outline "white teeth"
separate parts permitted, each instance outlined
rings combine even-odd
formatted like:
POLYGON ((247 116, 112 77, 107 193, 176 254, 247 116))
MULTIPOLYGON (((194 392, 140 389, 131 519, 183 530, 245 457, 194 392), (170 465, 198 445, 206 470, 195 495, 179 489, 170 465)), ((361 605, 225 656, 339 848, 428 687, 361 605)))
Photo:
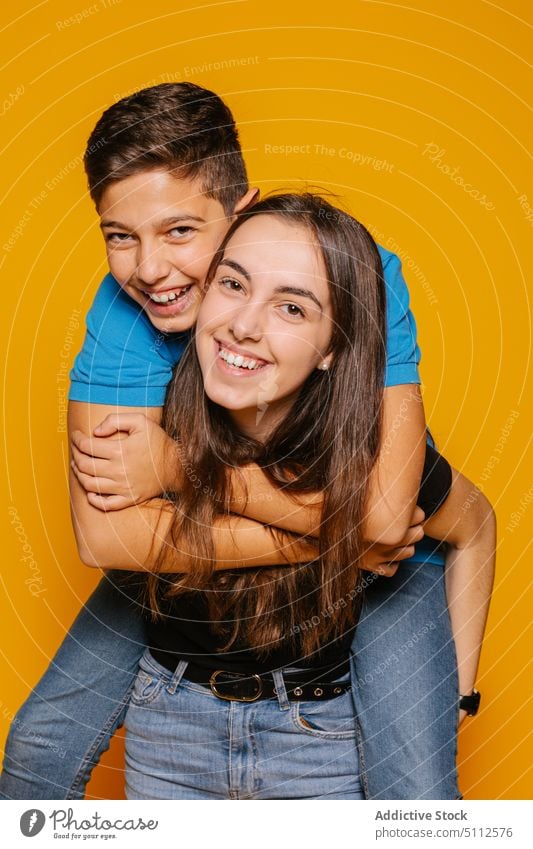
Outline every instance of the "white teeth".
POLYGON ((221 348, 219 351, 219 356, 226 362, 234 367, 243 369, 254 370, 260 367, 258 361, 252 358, 248 359, 245 358, 241 355, 235 355, 226 349, 221 348))
POLYGON ((156 303, 163 303, 172 302, 182 297, 189 291, 190 287, 185 287, 177 292, 163 293, 159 295, 154 293, 147 293, 152 301, 156 303))

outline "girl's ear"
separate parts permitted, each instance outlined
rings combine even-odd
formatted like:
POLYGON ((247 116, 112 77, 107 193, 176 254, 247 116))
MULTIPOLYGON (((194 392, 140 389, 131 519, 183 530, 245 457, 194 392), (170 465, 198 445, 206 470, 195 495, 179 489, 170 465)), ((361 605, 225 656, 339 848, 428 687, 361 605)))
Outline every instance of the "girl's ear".
POLYGON ((325 356, 318 365, 318 369, 323 371, 327 371, 332 366, 333 362, 333 353, 331 352, 325 356))

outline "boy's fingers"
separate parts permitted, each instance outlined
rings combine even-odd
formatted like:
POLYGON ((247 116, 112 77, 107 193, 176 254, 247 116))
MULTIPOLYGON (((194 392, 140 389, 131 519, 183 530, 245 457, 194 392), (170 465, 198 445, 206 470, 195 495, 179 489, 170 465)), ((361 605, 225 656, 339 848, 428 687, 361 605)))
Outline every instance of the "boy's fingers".
POLYGON ((79 471, 87 475, 95 477, 107 477, 106 472, 110 463, 106 460, 98 459, 80 452, 75 446, 72 446, 72 457, 79 471))
POLYGON ((409 528, 405 538, 403 541, 403 545, 412 545, 415 543, 420 541, 424 536, 424 531, 421 525, 417 525, 409 528))
POLYGON ((385 577, 393 577, 397 570, 398 570, 399 564, 395 562, 389 563, 383 563, 371 571, 377 572, 376 573, 385 577))
POLYGON ((140 413, 120 413, 116 414, 109 414, 94 430, 94 434, 100 437, 106 437, 120 431, 130 433, 141 426, 145 420, 145 416, 140 413))
POLYGON ((406 545, 396 550, 392 559, 395 561, 402 561, 410 558, 414 555, 415 551, 415 545, 406 545))
POLYGON ((425 514, 423 510, 418 506, 416 506, 411 520, 411 525, 418 525, 424 522, 425 518, 425 514))
POLYGON ((86 492, 90 492, 108 495, 115 495, 117 492, 117 486, 116 482, 103 478, 95 477, 89 474, 84 473, 79 469, 74 461, 71 462, 71 467, 77 479, 86 492))
POLYGON ((104 512, 119 510, 132 505, 132 500, 120 495, 101 495, 91 492, 87 492, 87 500, 92 506, 104 512))
POLYGON ((71 435, 71 445, 75 446, 80 452, 88 456, 107 460, 115 458, 119 454, 120 450, 116 442, 105 439, 95 439, 88 437, 80 431, 74 431, 71 435))
POLYGON ((110 414, 105 417, 103 421, 98 424, 94 429, 93 433, 100 437, 107 436, 111 435, 119 430, 116 423, 117 415, 115 414, 110 414))

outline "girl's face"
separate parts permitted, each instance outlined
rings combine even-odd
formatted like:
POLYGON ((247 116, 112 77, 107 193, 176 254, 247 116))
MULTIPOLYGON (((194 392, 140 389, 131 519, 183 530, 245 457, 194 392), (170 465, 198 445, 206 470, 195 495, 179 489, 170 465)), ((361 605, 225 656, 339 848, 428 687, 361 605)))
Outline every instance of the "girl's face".
POLYGON ((199 312, 196 333, 196 345, 207 397, 231 412, 233 420, 245 434, 262 440, 286 415, 304 382, 316 368, 332 362, 328 352, 332 336, 333 322, 330 290, 321 253, 310 232, 300 225, 293 225, 274 215, 262 214, 245 222, 235 233, 229 242, 199 312))

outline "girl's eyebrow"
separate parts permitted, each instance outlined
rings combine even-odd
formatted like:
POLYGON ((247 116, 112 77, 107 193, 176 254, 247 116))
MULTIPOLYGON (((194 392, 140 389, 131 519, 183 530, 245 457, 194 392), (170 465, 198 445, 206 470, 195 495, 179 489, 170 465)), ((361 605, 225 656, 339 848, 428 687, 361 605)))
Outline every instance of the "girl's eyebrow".
MULTIPOLYGON (((312 291, 303 288, 288 286, 279 286, 274 290, 274 294, 290 294, 307 298, 313 301, 322 313, 323 308, 321 303, 312 291)), ((220 262, 219 265, 225 265, 231 268, 244 277, 249 282, 251 282, 251 278, 249 274, 240 264, 233 260, 224 257, 220 262)))
MULTIPOLYGON (((308 298, 315 303, 320 311, 323 311, 322 305, 314 293, 307 289, 301 289, 297 286, 278 286, 274 291, 274 295, 298 295, 302 298, 308 298)), ((219 265, 227 265, 250 282, 251 278, 245 268, 233 259, 228 259, 225 257, 219 261, 219 265)))
POLYGON ((294 295, 308 298, 312 300, 318 307, 322 312, 323 310, 322 305, 315 295, 310 290, 297 287, 285 286, 280 286, 273 291, 277 294, 290 294, 294 295))
POLYGON ((233 260, 224 257, 220 262, 219 265, 225 265, 231 268, 241 275, 249 282, 252 280, 249 274, 240 264, 233 260))

